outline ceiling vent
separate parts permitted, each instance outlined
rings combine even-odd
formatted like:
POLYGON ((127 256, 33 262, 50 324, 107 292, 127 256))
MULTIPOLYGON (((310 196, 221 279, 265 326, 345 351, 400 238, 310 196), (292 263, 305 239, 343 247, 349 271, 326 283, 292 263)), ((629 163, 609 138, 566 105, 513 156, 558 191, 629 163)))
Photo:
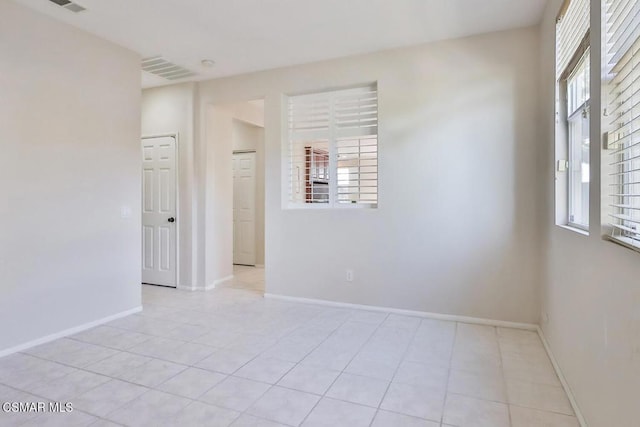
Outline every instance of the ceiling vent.
POLYGON ((170 62, 159 56, 148 58, 142 60, 142 70, 169 80, 175 80, 193 76, 197 74, 196 73, 170 62))
POLYGON ((64 8, 72 12, 77 13, 81 12, 86 10, 86 8, 80 5, 69 0, 48 0, 55 4, 64 8))

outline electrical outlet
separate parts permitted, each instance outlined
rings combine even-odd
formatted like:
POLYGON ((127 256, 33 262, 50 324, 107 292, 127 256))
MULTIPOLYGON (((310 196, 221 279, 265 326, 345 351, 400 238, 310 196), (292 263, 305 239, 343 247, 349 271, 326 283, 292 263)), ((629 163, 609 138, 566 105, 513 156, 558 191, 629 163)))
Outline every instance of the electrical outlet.
POLYGON ((350 269, 346 270, 346 281, 349 282, 353 282, 354 278, 354 271, 350 269))

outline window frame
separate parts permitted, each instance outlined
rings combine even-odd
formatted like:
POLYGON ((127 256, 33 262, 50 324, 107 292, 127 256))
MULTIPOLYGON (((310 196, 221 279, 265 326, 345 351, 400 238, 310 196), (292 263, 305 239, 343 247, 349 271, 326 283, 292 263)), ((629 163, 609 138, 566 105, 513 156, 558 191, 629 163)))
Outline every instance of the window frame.
MULTIPOLYGON (((589 236, 591 226, 590 215, 586 215, 589 221, 586 225, 570 220, 573 208, 572 186, 573 182, 571 160, 573 152, 570 127, 570 120, 583 113, 586 106, 591 115, 590 100, 590 76, 586 83, 585 90, 589 97, 585 100, 571 112, 569 112, 570 80, 583 66, 587 66, 590 75, 590 57, 591 53, 590 44, 591 30, 588 22, 585 29, 576 25, 576 30, 586 32, 578 37, 566 32, 560 33, 559 26, 563 19, 567 19, 567 14, 558 17, 556 28, 556 56, 555 60, 556 78, 556 126, 555 147, 557 168, 554 168, 556 174, 555 225, 589 236), (566 57, 567 49, 559 50, 559 46, 564 42, 559 38, 561 34, 571 39, 573 50, 570 57, 566 57), (563 57, 559 57, 559 52, 563 53, 563 57), (563 70, 559 66, 564 66, 563 70)), ((589 151, 589 168, 591 173, 592 165, 591 151, 589 151)), ((591 180, 590 178, 588 196, 589 200, 591 197, 591 180)), ((592 141, 590 136, 590 146, 592 141)), ((587 202, 588 207, 591 202, 587 202)))
MULTIPOLYGON (((572 133, 572 122, 577 121, 586 114, 587 118, 590 122, 590 91, 588 86, 590 83, 590 46, 586 45, 581 47, 575 54, 576 60, 571 60, 562 76, 568 76, 564 78, 562 86, 564 93, 564 123, 566 130, 566 147, 568 167, 567 172, 567 205, 566 226, 578 229, 588 232, 590 225, 589 209, 590 189, 590 179, 588 182, 587 195, 586 224, 573 221, 574 205, 574 174, 572 162, 576 148, 582 150, 582 142, 583 138, 579 141, 574 140, 572 133), (588 71, 584 82, 583 82, 586 93, 584 101, 578 105, 571 111, 569 110, 570 94, 570 82, 576 74, 582 72, 581 68, 586 66, 588 71)), ((591 158, 590 153, 588 150, 589 168, 591 170, 591 158)), ((591 136, 589 135, 590 145, 591 143, 591 136)), ((589 130, 589 123, 586 128, 589 130)))
POLYGON ((379 204, 379 149, 380 145, 378 121, 378 86, 376 82, 333 89, 309 92, 300 94, 284 95, 284 110, 283 165, 285 169, 283 176, 283 209, 377 209, 379 204), (358 174, 375 174, 375 202, 361 201, 362 194, 373 194, 360 192, 362 178, 358 178, 357 193, 358 201, 352 203, 339 201, 340 185, 338 178, 340 146, 340 142, 349 140, 358 141, 357 161, 362 161, 362 141, 375 139, 375 172, 358 172, 358 174), (335 107, 336 98, 351 90, 370 90, 375 92, 375 134, 363 134, 359 136, 347 137, 337 134, 338 125, 335 107), (291 123, 291 99, 304 96, 321 98, 326 97, 329 101, 329 118, 326 138, 309 138, 308 142, 294 141, 291 123), (307 185, 308 180, 306 167, 302 167, 302 174, 295 178, 293 171, 295 166, 294 155, 294 144, 298 144, 297 148, 303 147, 305 154, 304 165, 308 164, 307 156, 308 152, 314 153, 317 148, 313 143, 326 143, 326 152, 328 156, 327 175, 326 183, 327 187, 328 201, 309 201, 307 185), (292 192, 299 186, 305 194, 301 200, 293 200, 292 192))
MULTIPOLYGON (((568 127, 567 138, 568 167, 567 186, 567 226, 577 228, 585 231, 589 231, 589 197, 587 197, 587 203, 586 216, 587 220, 586 224, 575 222, 573 218, 575 213, 574 204, 574 191, 576 186, 574 174, 571 163, 574 158, 574 154, 576 150, 583 150, 582 141, 573 140, 571 132, 571 122, 575 120, 579 122, 581 115, 584 120, 585 113, 588 121, 590 116, 590 106, 588 101, 581 105, 579 109, 574 112, 571 116, 567 118, 567 129, 568 127)), ((589 157, 589 170, 591 166, 590 156, 589 157)), ((581 168, 581 174, 585 173, 581 168)), ((589 188, 590 179, 587 183, 589 188)), ((580 185, 584 184, 581 180, 580 185)))

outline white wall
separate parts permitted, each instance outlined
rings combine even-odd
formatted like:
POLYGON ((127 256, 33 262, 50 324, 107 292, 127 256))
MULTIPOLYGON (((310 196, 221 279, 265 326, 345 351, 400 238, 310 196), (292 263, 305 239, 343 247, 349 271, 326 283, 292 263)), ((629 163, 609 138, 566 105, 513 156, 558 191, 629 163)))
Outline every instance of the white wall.
MULTIPOLYGON (((545 147, 546 157, 541 178, 545 192, 545 241, 543 246, 547 271, 542 290, 542 311, 548 318, 541 326, 576 398, 578 404, 590 427, 635 426, 640 418, 639 398, 640 394, 640 254, 602 239, 600 225, 601 214, 600 165, 600 146, 593 137, 591 147, 591 183, 590 204, 591 232, 588 237, 554 225, 554 57, 555 19, 562 0, 550 0, 540 29, 541 51, 541 145, 545 147)), ((600 1, 592 0, 592 61, 591 70, 599 70, 600 1)), ((592 77, 591 111, 600 111, 599 75, 592 77)), ((590 135, 600 135, 600 123, 593 119, 590 135)))
POLYGON ((195 231, 194 225, 197 220, 197 200, 194 196, 196 189, 194 182, 195 167, 194 152, 194 125, 196 87, 196 83, 185 83, 157 88, 147 89, 142 92, 142 136, 154 136, 168 134, 178 134, 178 179, 179 209, 177 217, 179 242, 179 268, 178 287, 190 288, 198 283, 197 270, 197 253, 198 235, 195 231))
POLYGON ((234 118, 233 123, 233 151, 256 151, 259 149, 262 142, 261 137, 264 130, 260 127, 234 118))
POLYGON ((233 116, 225 107, 205 106, 207 120, 205 121, 207 128, 207 145, 204 151, 207 163, 205 184, 203 189, 206 209, 204 222, 206 239, 203 253, 205 257, 203 265, 205 269, 205 285, 210 286, 233 275, 233 181, 232 172, 233 116))
POLYGON ((139 56, 131 52, 8 1, 1 1, 0 7, 0 127, 2 131, 0 163, 0 284, 0 351, 140 306, 140 90, 139 56), (121 207, 132 209, 130 218, 121 218, 121 207))
MULTIPOLYGON (((200 122, 207 122, 207 106, 265 97, 266 191, 266 286, 269 293, 535 323, 539 313, 540 209, 539 172, 540 145, 537 140, 538 64, 538 29, 529 28, 209 81, 199 83, 200 122), (282 199, 284 193, 283 134, 284 95, 371 82, 379 82, 380 197, 378 209, 308 210, 282 210, 282 199), (345 269, 355 270, 355 282, 345 282, 345 269)), ((201 126, 196 148, 196 157, 206 150, 208 126, 201 126)))
POLYGON ((265 194, 264 171, 264 128, 240 120, 234 119, 233 124, 233 151, 251 150, 255 151, 256 161, 256 209, 255 213, 256 217, 256 265, 260 265, 264 266, 264 202, 265 194))

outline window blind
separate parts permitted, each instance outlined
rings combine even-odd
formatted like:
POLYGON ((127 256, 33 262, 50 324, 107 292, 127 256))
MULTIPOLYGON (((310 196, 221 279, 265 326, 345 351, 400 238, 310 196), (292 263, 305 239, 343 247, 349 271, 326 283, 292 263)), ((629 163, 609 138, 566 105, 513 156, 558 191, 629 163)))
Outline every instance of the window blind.
POLYGON ((567 68, 580 48, 590 27, 590 0, 567 0, 561 14, 558 17, 556 29, 556 77, 559 78, 567 68))
POLYGON ((609 164, 611 211, 609 215, 613 238, 636 248, 640 247, 640 39, 640 0, 607 0, 605 5, 606 33, 607 40, 606 63, 609 82, 605 91, 607 102, 607 115, 609 119, 608 148, 612 149, 609 164))
POLYGON ((320 93, 292 96, 288 98, 289 162, 289 203, 293 205, 306 206, 310 204, 322 204, 330 206, 347 205, 362 205, 375 206, 377 201, 378 157, 378 107, 377 88, 374 84, 360 87, 320 93))

